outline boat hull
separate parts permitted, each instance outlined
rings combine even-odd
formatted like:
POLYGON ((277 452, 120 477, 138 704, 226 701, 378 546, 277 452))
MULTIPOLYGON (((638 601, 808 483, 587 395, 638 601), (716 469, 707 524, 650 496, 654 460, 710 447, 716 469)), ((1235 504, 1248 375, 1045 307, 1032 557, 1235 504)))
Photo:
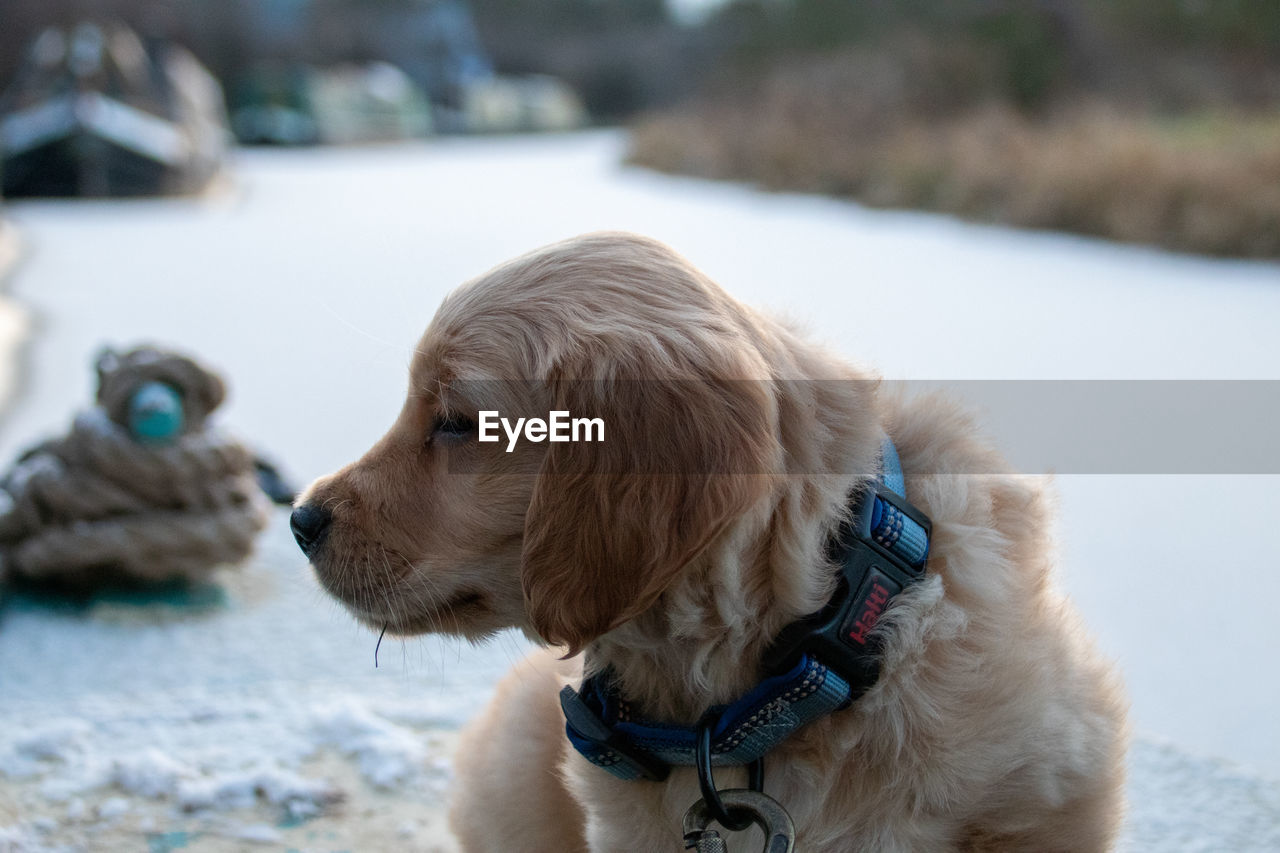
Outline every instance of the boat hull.
POLYGON ((220 170, 229 138, 220 87, 188 52, 168 44, 149 51, 128 31, 117 28, 106 33, 94 25, 79 25, 69 38, 51 29, 35 41, 26 70, 0 99, 0 191, 6 196, 137 196, 194 192, 204 187, 220 170))

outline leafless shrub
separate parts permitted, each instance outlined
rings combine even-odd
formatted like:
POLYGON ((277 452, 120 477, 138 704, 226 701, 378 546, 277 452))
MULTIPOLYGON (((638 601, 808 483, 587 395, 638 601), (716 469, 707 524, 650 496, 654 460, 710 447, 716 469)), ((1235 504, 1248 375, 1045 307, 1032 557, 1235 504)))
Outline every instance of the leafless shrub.
POLYGON ((644 120, 633 129, 630 161, 664 171, 754 182, 768 188, 808 191, 853 198, 873 206, 930 209, 977 220, 1068 231, 1213 255, 1280 258, 1280 116, 1225 111, 1166 119, 1092 102, 1061 108, 1050 115, 1033 117, 971 95, 984 87, 966 83, 985 72, 981 59, 959 48, 939 50, 907 47, 907 61, 886 61, 883 53, 849 53, 781 68, 751 91, 705 98, 691 107, 644 120))

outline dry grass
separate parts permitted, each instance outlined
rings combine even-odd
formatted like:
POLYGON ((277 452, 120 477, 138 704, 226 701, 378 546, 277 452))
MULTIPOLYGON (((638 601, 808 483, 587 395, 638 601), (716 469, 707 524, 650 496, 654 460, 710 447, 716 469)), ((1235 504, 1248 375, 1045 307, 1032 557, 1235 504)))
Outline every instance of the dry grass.
POLYGON ((851 197, 872 206, 936 210, 977 220, 1068 231, 1198 253, 1263 258, 1280 258, 1280 116, 1215 115, 1162 121, 1098 106, 1081 107, 1034 120, 1004 107, 974 104, 943 111, 920 103, 904 76, 855 60, 790 69, 767 80, 753 96, 711 98, 694 108, 644 120, 634 130, 629 157, 633 163, 669 172, 754 182, 765 187, 851 197))

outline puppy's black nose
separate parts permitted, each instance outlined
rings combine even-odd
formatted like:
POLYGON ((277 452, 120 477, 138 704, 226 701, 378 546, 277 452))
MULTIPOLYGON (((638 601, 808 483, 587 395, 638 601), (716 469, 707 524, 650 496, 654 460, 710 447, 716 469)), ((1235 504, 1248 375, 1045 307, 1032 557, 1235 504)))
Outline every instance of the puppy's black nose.
POLYGON ((290 527, 299 546, 306 556, 312 557, 322 541, 331 521, 331 514, 326 510, 311 504, 303 504, 292 511, 290 522, 290 527))

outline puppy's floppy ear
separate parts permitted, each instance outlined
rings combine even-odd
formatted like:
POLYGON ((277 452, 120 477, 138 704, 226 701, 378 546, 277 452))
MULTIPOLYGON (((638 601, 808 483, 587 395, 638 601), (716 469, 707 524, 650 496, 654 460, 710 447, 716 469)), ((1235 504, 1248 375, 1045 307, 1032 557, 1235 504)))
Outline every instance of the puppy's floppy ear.
POLYGON ((773 400, 767 381, 708 379, 559 380, 554 386, 555 407, 575 417, 600 417, 605 423, 604 441, 549 444, 525 522, 522 579, 526 608, 534 629, 549 643, 567 646, 572 655, 593 639, 649 608, 687 564, 764 494, 776 446, 773 400))

